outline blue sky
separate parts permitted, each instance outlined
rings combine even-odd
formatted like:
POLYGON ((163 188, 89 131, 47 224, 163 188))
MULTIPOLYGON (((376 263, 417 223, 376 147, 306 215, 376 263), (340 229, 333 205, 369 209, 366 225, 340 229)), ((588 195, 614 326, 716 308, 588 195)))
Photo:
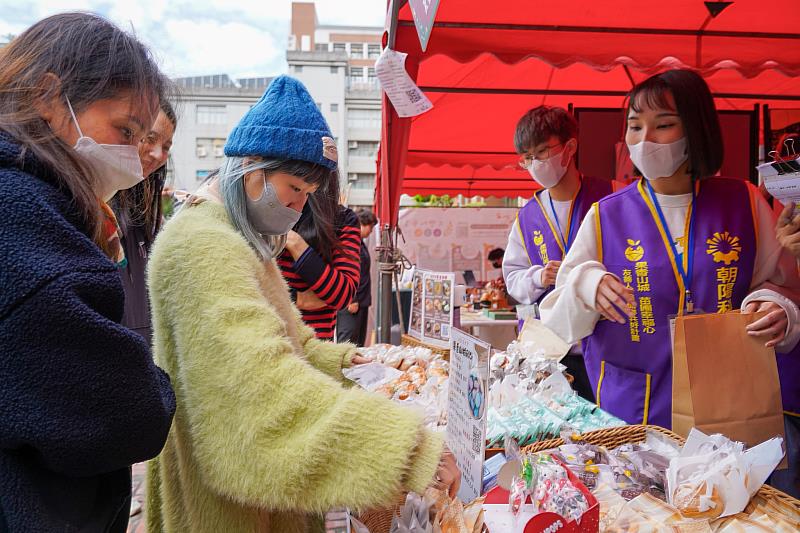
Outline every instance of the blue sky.
MULTIPOLYGON (((164 71, 171 76, 183 76, 225 73, 235 77, 272 76, 286 71, 285 51, 290 22, 291 0, 137 0, 121 1, 99 0, 0 0, 0 35, 17 34, 41 18, 60 12, 73 10, 90 11, 104 15, 127 29, 133 28, 137 35, 152 48, 164 71)), ((383 26, 386 0, 316 0, 318 20, 322 24, 383 26)))

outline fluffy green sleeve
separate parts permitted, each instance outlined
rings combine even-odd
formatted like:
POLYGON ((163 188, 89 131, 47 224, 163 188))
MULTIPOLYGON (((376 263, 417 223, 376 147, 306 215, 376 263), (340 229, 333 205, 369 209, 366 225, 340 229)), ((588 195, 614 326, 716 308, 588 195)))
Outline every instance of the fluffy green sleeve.
POLYGON ((343 381, 342 369, 351 367, 351 359, 355 353, 355 346, 348 343, 336 343, 320 340, 315 337, 314 331, 298 318, 298 331, 308 362, 318 370, 338 381, 343 381))
POLYGON ((306 340, 306 350, 322 372, 293 352, 280 317, 260 291, 256 275, 259 262, 249 246, 228 226, 226 231, 191 228, 191 234, 162 235, 160 253, 150 263, 151 289, 166 291, 157 297, 168 311, 174 346, 178 400, 188 417, 193 458, 211 489, 241 503, 270 509, 320 512, 342 504, 358 509, 388 504, 402 490, 423 490, 433 478, 442 446, 442 440, 423 429, 416 413, 359 389, 345 389, 327 374, 333 372, 334 360, 343 356, 342 347, 328 348, 306 340))

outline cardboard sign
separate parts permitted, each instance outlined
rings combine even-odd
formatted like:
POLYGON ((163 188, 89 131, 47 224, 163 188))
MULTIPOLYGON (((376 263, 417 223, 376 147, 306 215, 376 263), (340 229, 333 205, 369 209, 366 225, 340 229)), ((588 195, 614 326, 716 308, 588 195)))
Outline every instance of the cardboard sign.
POLYGON ((467 334, 457 329, 453 329, 451 333, 449 390, 448 395, 448 408, 447 443, 453 453, 462 476, 461 485, 458 496, 463 502, 469 502, 481 495, 483 479, 483 466, 485 454, 489 364, 491 345, 467 334))

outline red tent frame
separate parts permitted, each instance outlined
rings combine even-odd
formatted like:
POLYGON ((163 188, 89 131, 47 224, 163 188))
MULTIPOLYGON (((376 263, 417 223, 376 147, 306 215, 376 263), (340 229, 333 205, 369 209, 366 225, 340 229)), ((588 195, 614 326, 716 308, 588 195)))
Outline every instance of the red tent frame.
POLYGON ((433 109, 415 118, 400 118, 388 98, 383 94, 381 144, 378 152, 375 209, 381 224, 381 299, 378 306, 379 338, 388 342, 388 314, 380 310, 391 308, 391 279, 400 194, 459 192, 489 196, 529 196, 536 188, 531 178, 517 166, 512 140, 515 122, 528 109, 539 104, 621 109, 624 97, 634 84, 659 71, 674 67, 694 68, 707 79, 720 109, 752 110, 767 102, 771 108, 800 108, 800 13, 794 0, 735 0, 731 2, 705 2, 701 0, 665 0, 657 3, 638 0, 509 0, 493 4, 478 0, 441 0, 426 52, 422 51, 407 0, 389 0, 384 45, 407 54, 406 70, 434 104, 433 109))
POLYGON ((406 70, 435 105, 427 114, 401 120, 384 94, 375 207, 381 222, 395 227, 401 193, 462 193, 513 197, 529 195, 536 188, 528 175, 517 167, 512 141, 513 123, 527 109, 541 103, 581 107, 620 107, 630 86, 656 72, 675 67, 692 67, 702 73, 713 90, 719 109, 753 109, 756 104, 769 103, 770 108, 800 107, 800 14, 792 0, 736 0, 732 2, 704 2, 700 0, 674 0, 656 3, 627 0, 590 1, 584 0, 504 0, 499 9, 478 0, 441 0, 426 53, 421 50, 410 8, 404 0, 394 0, 389 6, 385 44, 407 54, 406 70))

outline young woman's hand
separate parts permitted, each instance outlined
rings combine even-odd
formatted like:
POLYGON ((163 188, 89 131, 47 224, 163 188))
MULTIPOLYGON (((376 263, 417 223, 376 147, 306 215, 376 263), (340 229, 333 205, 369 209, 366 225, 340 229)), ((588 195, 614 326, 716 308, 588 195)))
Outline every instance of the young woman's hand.
POLYGON ((596 310, 609 320, 622 324, 626 323, 626 318, 630 316, 632 312, 628 307, 629 304, 634 304, 633 290, 625 286, 613 274, 605 274, 601 280, 596 293, 596 310), (618 310, 622 310, 627 317, 623 317, 618 310))
POLYGON ((455 458, 451 451, 445 445, 434 479, 434 488, 447 492, 451 498, 455 498, 460 487, 461 479, 461 473, 458 468, 455 458))
POLYGON ((309 246, 303 238, 299 234, 294 231, 290 230, 287 235, 286 248, 289 252, 295 261, 298 260, 309 246))
POLYGON ((355 355, 351 357, 351 365, 354 366, 371 363, 373 361, 371 360, 359 355, 355 355))
POLYGON ((783 210, 777 222, 776 229, 776 237, 781 246, 797 258, 800 258, 800 215, 793 217, 794 209, 794 202, 790 202, 783 210))
POLYGON ((758 312, 767 312, 767 315, 745 327, 748 335, 758 337, 765 337, 769 339, 765 344, 766 347, 773 347, 784 339, 788 322, 788 317, 784 309, 776 303, 767 301, 754 301, 747 304, 742 313, 746 314, 758 312))
POLYGON ((355 314, 359 311, 359 306, 358 302, 352 302, 346 307, 347 311, 351 314, 355 314))
POLYGON ((310 290, 297 293, 296 306, 298 309, 307 311, 316 310, 326 307, 327 303, 320 299, 315 293, 310 290))

